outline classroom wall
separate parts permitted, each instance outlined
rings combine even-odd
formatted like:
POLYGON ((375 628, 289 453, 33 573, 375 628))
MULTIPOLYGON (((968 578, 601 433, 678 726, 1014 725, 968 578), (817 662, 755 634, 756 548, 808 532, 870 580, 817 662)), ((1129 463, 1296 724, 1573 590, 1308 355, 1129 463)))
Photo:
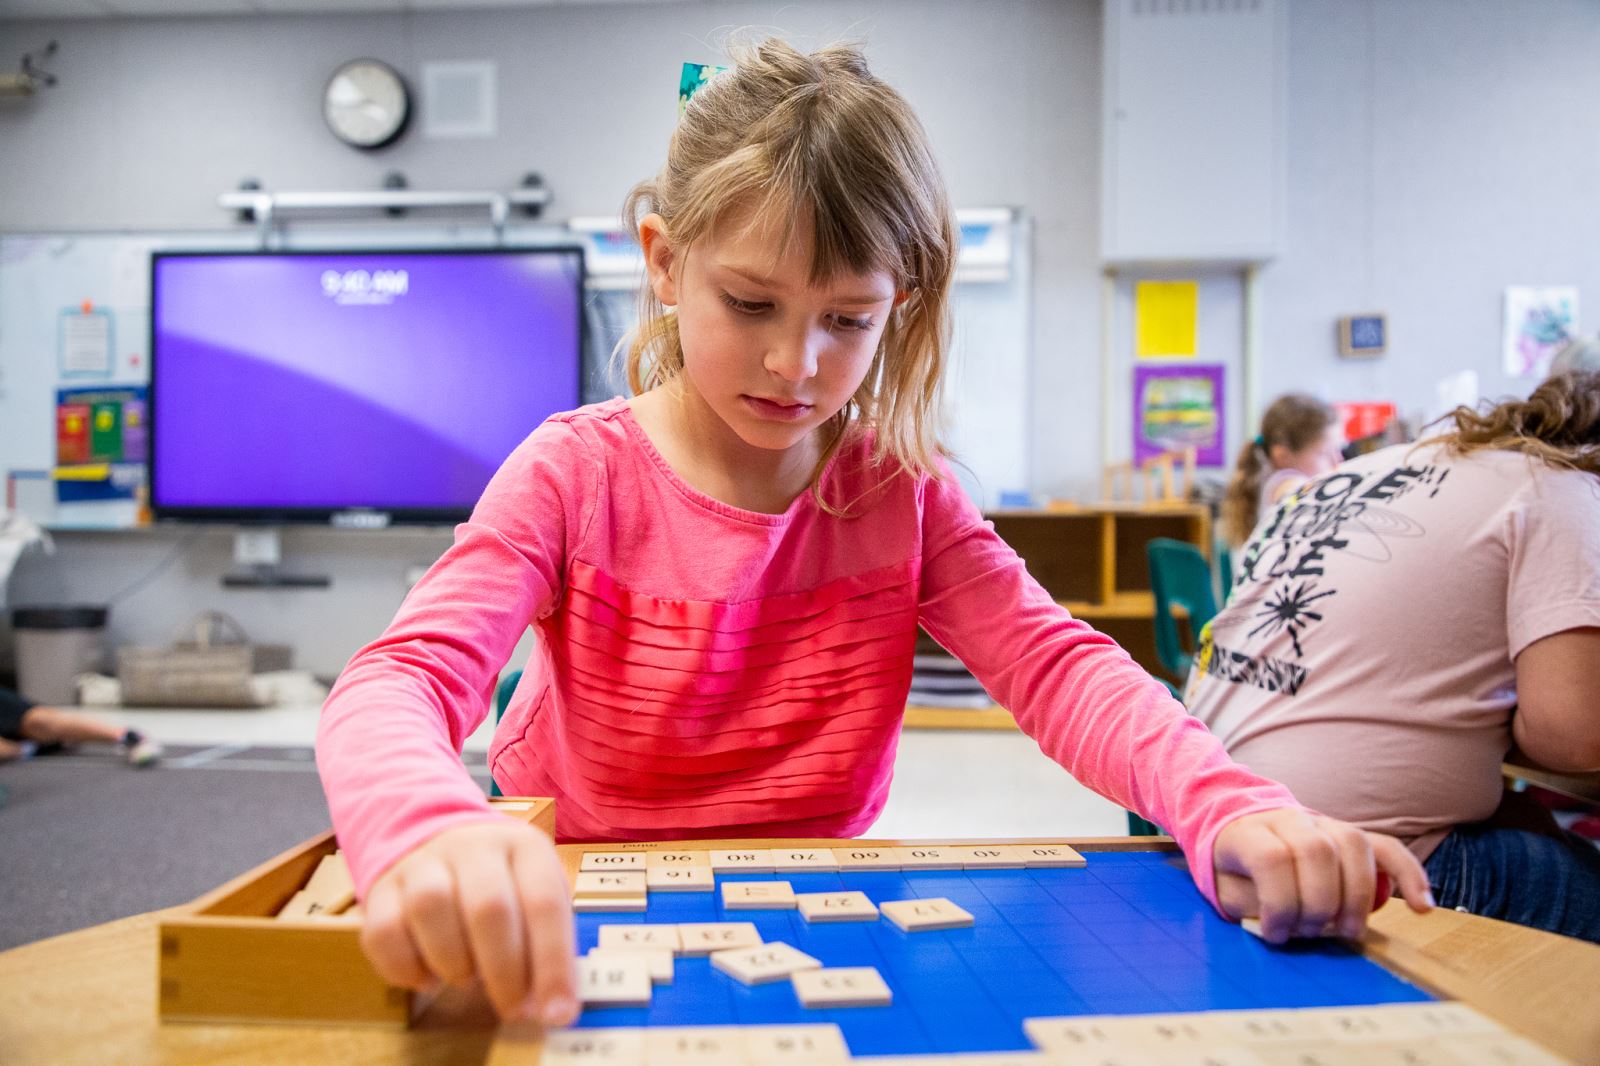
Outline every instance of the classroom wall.
MULTIPOLYGON (((1095 239, 1098 168, 1099 6, 1092 0, 1003 0, 978 6, 945 0, 818 1, 802 5, 746 2, 561 6, 435 14, 0 23, 0 56, 61 41, 53 67, 61 86, 21 106, 0 107, 0 231, 211 229, 228 220, 215 198, 248 175, 275 189, 376 188, 388 169, 403 170, 414 188, 509 188, 526 170, 540 170, 555 194, 552 217, 615 214, 629 186, 657 168, 673 123, 680 63, 718 59, 717 41, 737 26, 772 30, 811 47, 844 37, 865 39, 875 70, 907 95, 928 129, 958 206, 1026 205, 1036 225, 1038 291, 1031 332, 1051 339, 1036 360, 1037 386, 1021 403, 1035 405, 1034 488, 1063 485, 1083 463, 1097 464, 1096 334, 1095 239), (427 141, 415 129, 391 149, 368 157, 336 143, 319 116, 321 85, 339 61, 368 53, 391 61, 416 83, 425 60, 493 59, 499 64, 499 137, 480 141, 427 141)), ((26 557, 10 587, 12 601, 103 598, 176 552, 172 566, 112 612, 117 639, 162 640, 201 604, 218 604, 240 617, 260 640, 293 640, 305 665, 328 674, 389 619, 403 595, 405 570, 438 554, 448 537, 387 534, 366 538, 358 552, 340 534, 291 531, 285 538, 286 565, 334 574, 331 593, 222 590, 216 579, 231 567, 227 534, 158 530, 132 535, 62 534, 56 558, 26 557)))
POLYGON ((1580 326, 1591 335, 1600 324, 1600 220, 1593 177, 1600 172, 1600 3, 1582 0, 1292 0, 1289 45, 1288 239, 1284 254, 1262 273, 1263 323, 1262 401, 1291 388, 1310 389, 1334 400, 1396 399, 1404 410, 1434 413, 1434 382, 1450 373, 1474 368, 1486 397, 1526 393, 1533 382, 1508 378, 1500 368, 1501 303, 1506 285, 1576 285, 1581 291, 1580 326), (1389 354, 1374 361, 1340 361, 1333 334, 1338 314, 1387 311, 1391 336, 1389 354))
MULTIPOLYGON (((1100 15, 1094 0, 873 0, 788 4, 741 2, 572 6, 452 14, 0 23, 0 57, 59 38, 61 87, 28 104, 0 106, 0 231, 216 226, 215 195, 251 175, 276 188, 375 187, 386 169, 403 169, 417 188, 510 185, 525 169, 541 170, 555 192, 554 216, 613 213, 628 185, 654 167, 673 120, 678 63, 716 58, 710 43, 726 28, 756 24, 813 45, 848 33, 866 39, 877 70, 905 93, 926 122, 959 205, 1022 205, 1036 218, 1032 418, 1035 492, 1078 496, 1095 491, 1100 460, 1098 206, 1100 15), (502 132, 491 141, 428 142, 414 135, 375 158, 340 147, 320 124, 318 87, 337 61, 371 52, 414 74, 425 59, 497 59, 502 132)), ((1491 396, 1528 388, 1499 372, 1500 294, 1507 284, 1574 284, 1589 293, 1588 328, 1600 323, 1600 218, 1591 191, 1600 156, 1593 101, 1600 98, 1600 5, 1584 0, 1291 0, 1289 44, 1288 219, 1284 253, 1262 272, 1260 399, 1297 387, 1334 399, 1394 399, 1408 412, 1427 411, 1439 377, 1474 368, 1491 396), (1373 362, 1344 362, 1335 355, 1334 318, 1375 309, 1390 315, 1391 353, 1373 362)), ((399 604, 403 562, 433 550, 424 544, 383 542, 361 562, 307 541, 304 548, 336 570, 336 593, 255 593, 228 600, 267 639, 295 639, 312 667, 328 673, 399 604)), ((122 617, 147 631, 218 592, 213 578, 227 563, 210 551, 180 561, 131 600, 122 617)), ((89 537, 63 545, 72 585, 117 588, 136 562, 161 559, 168 534, 154 533, 123 548, 89 537)), ((1237 369, 1236 282, 1208 275, 1203 290, 1201 351, 1237 369)), ((27 562, 12 593, 46 587, 42 563, 27 562)), ((1126 287, 1115 302, 1115 335, 1128 337, 1126 287)), ((1126 407, 1126 360, 1118 360, 1118 406, 1126 407)), ((1234 418, 1230 444, 1247 435, 1249 418, 1234 418)))

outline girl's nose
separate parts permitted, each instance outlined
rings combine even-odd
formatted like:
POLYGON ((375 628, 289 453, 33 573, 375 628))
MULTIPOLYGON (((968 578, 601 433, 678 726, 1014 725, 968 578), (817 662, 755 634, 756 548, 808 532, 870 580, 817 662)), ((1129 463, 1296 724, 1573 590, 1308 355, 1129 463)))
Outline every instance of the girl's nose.
POLYGON ((775 341, 770 348, 764 362, 766 369, 788 381, 799 382, 815 376, 818 365, 817 341, 808 333, 803 335, 783 337, 775 341))

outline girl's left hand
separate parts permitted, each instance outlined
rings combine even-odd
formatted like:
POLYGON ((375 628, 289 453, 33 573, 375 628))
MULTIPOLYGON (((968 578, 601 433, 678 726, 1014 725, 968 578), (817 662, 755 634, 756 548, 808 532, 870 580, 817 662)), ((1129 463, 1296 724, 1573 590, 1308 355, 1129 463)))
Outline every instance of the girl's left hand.
POLYGON ((1241 817, 1227 824, 1215 839, 1213 858, 1218 901, 1225 913, 1234 918, 1259 917, 1262 937, 1276 944, 1294 937, 1338 936, 1354 940, 1363 934, 1368 914, 1384 901, 1375 897, 1380 872, 1389 876, 1413 911, 1426 912, 1434 903, 1423 867, 1405 846, 1389 835, 1362 831, 1354 826, 1298 808, 1284 808, 1241 817))

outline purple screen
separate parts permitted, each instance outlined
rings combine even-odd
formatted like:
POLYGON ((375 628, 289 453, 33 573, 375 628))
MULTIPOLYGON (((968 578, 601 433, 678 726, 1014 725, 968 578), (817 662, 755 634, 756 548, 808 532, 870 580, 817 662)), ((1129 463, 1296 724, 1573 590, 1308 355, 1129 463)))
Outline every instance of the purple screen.
POLYGON ((549 414, 579 405, 581 254, 566 249, 537 251, 157 256, 153 274, 152 382, 153 502, 158 509, 468 511, 504 458, 549 414))

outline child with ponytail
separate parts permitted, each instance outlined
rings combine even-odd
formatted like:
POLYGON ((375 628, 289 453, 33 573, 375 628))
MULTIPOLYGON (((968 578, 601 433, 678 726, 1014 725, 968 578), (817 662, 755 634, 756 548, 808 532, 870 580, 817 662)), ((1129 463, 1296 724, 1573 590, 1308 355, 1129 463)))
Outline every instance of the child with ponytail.
POLYGON ((1246 541, 1262 516, 1303 483, 1328 471, 1342 461, 1343 436, 1336 413, 1330 405, 1303 394, 1285 394, 1272 403, 1263 416, 1260 435, 1241 447, 1222 508, 1223 532, 1230 546, 1236 548, 1246 541))

